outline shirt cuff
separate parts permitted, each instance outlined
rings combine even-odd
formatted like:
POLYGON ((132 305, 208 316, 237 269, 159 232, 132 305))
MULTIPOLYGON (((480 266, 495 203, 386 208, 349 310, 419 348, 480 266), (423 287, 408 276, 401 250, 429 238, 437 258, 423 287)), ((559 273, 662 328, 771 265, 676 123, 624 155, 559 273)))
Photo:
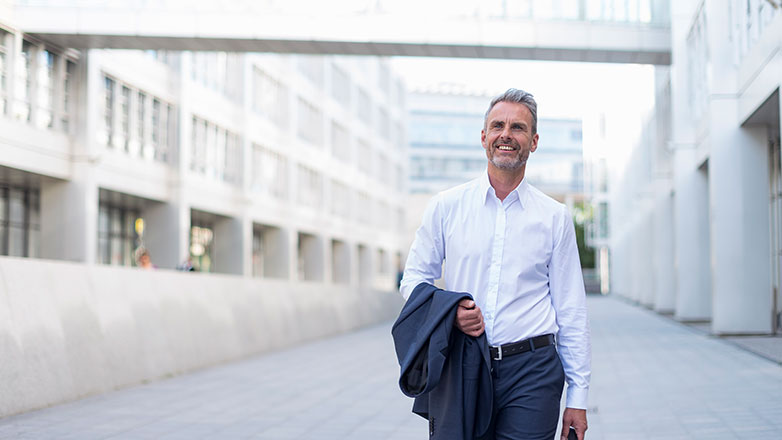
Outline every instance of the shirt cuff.
POLYGON ((568 386, 567 388, 566 407, 570 408, 579 409, 587 409, 588 388, 579 388, 572 386, 568 386))

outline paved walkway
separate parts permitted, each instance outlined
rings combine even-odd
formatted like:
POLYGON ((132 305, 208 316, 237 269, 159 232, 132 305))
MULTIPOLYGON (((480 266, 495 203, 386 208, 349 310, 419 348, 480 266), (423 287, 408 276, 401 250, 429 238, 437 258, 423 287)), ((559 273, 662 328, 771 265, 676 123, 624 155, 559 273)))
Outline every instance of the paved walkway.
MULTIPOLYGON (((426 439, 427 422, 410 413, 411 402, 397 390, 398 369, 393 352, 388 324, 176 378, 0 420, 0 439, 265 439, 276 440, 299 439, 426 439)), ((782 430, 782 366, 745 351, 732 344, 705 335, 651 312, 608 297, 589 297, 593 337, 593 373, 588 436, 589 440, 700 439, 778 439, 782 430)))

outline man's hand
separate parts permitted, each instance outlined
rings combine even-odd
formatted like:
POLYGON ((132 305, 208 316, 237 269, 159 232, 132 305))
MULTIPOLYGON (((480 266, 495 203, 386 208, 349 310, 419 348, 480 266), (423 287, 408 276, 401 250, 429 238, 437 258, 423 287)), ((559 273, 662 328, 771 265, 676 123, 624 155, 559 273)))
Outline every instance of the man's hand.
POLYGON ((484 323, 482 314, 480 308, 476 306, 474 301, 467 299, 462 299, 459 303, 454 324, 459 330, 468 335, 474 337, 480 336, 484 331, 484 323))
POLYGON ((566 408, 563 415, 562 424, 561 440, 567 440, 568 433, 571 426, 575 428, 578 440, 584 440, 585 436, 585 432, 587 429, 587 425, 586 410, 582 409, 566 408))

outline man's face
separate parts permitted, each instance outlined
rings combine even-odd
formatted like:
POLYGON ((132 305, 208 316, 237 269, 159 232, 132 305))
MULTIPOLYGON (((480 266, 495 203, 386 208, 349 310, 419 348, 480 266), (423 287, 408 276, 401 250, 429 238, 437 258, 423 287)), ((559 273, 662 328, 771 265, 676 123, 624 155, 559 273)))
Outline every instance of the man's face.
POLYGON ((488 116, 485 127, 481 134, 482 147, 486 150, 486 155, 489 161, 494 167, 504 170, 522 170, 531 152, 536 151, 538 140, 538 135, 532 133, 532 116, 528 108, 523 104, 508 102, 499 102, 493 107, 488 116))

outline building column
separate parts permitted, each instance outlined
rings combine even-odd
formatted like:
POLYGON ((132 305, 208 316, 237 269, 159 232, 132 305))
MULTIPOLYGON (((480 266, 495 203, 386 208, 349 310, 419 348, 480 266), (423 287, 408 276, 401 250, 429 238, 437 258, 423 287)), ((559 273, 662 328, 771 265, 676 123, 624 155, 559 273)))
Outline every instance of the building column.
POLYGON ((190 211, 185 204, 177 200, 164 203, 156 203, 146 206, 142 214, 145 220, 144 237, 144 245, 149 250, 153 263, 160 268, 173 269, 187 260, 189 256, 189 247, 190 211))
POLYGON ((731 45, 724 44, 725 36, 724 31, 730 23, 729 13, 722 2, 705 2, 709 23, 707 35, 711 68, 708 126, 710 148, 709 169, 709 180, 711 215, 711 248, 713 305, 712 332, 716 334, 751 333, 770 333, 772 300, 770 256, 770 207, 768 145, 767 127, 741 127, 737 82, 738 70, 734 63, 731 45))
POLYGON ((214 272, 240 275, 244 274, 245 266, 250 263, 252 236, 251 221, 243 219, 231 217, 225 218, 220 218, 214 225, 214 240, 213 244, 214 260, 214 272))
POLYGON ((711 279, 709 230, 708 185, 708 170, 695 168, 695 149, 679 147, 675 152, 674 159, 675 168, 674 227, 675 242, 674 246, 676 277, 675 318, 684 321, 699 321, 711 319, 711 279))
POLYGON ((673 312, 675 305, 675 281, 673 226, 673 200, 667 178, 656 186, 657 190, 653 212, 653 233, 654 239, 653 243, 654 293, 653 306, 656 311, 663 312, 673 312))
POLYGON ((737 99, 712 99, 711 106, 710 136, 711 140, 710 176, 712 248, 711 253, 713 268, 713 309, 712 332, 716 334, 757 333, 771 333, 771 320, 772 298, 770 278, 769 171, 766 127, 743 128, 738 126, 737 99))

